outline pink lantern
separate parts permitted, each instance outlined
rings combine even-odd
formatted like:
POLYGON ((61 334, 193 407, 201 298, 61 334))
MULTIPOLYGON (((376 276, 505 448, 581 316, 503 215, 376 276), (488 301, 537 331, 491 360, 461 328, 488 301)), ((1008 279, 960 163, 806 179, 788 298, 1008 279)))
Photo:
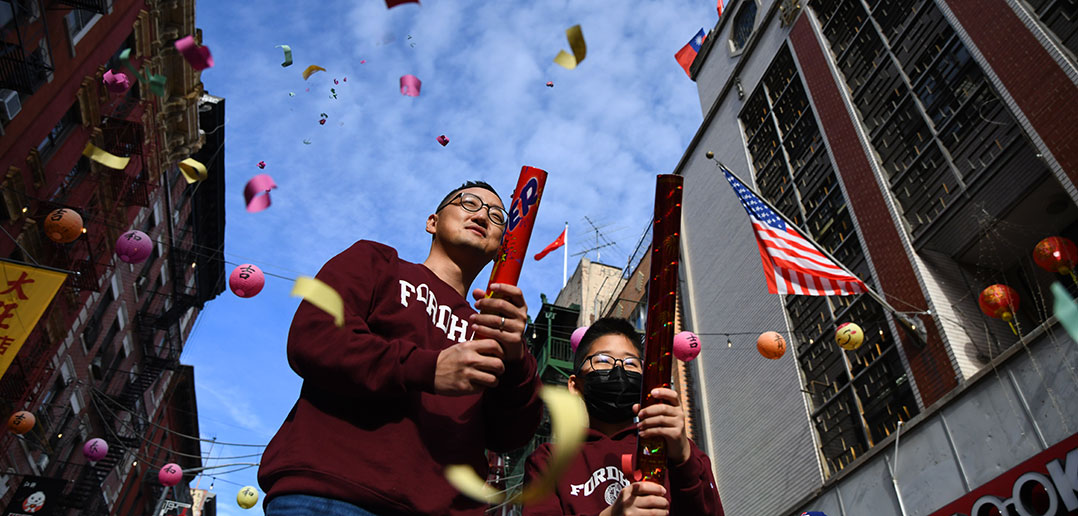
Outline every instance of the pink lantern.
POLYGON ((163 466, 159 472, 158 477, 161 484, 167 487, 171 487, 177 485, 181 481, 183 474, 182 468, 174 463, 170 463, 163 466))
POLYGON ((265 282, 265 278, 264 274, 258 267, 251 264, 243 264, 235 268, 230 275, 229 280, 229 285, 234 294, 242 298, 249 298, 255 296, 263 289, 265 282))
POLYGON ((142 263, 150 256, 153 244, 148 235, 141 231, 137 230, 130 230, 121 235, 117 241, 116 246, 116 252, 120 259, 126 263, 135 264, 142 263))
POLYGON ((99 461, 106 457, 109 448, 107 442, 100 438, 89 439, 84 445, 83 450, 84 456, 89 460, 94 462, 99 461))
POLYGON ((684 362, 688 362, 696 358, 699 354, 701 350, 700 341, 697 335, 690 331, 684 331, 675 335, 673 342, 673 353, 676 358, 684 362))
POLYGON ((587 326, 583 326, 585 327, 580 327, 573 331, 572 335, 571 333, 570 343, 572 351, 575 352, 588 328, 587 326))

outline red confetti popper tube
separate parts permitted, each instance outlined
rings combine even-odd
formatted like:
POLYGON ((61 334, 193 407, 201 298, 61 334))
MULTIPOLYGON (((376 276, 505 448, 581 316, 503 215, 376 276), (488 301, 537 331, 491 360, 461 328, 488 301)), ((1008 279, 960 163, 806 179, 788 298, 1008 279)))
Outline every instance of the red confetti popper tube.
POLYGON ((538 168, 523 166, 515 189, 513 193, 505 231, 495 259, 490 280, 487 289, 487 297, 492 296, 491 285, 496 283, 516 286, 519 279, 522 265, 524 261, 548 173, 538 168))
MULTIPOLYGON (((661 402, 650 395, 653 389, 661 387, 671 388, 672 355, 679 261, 681 208, 683 185, 683 177, 679 175, 664 174, 657 177, 654 215, 650 256, 651 261, 648 294, 648 305, 641 403, 641 408, 661 402)), ((644 480, 662 484, 666 474, 667 450, 662 437, 639 438, 634 461, 632 456, 624 456, 623 469, 636 481, 644 480), (631 461, 636 467, 632 468, 631 461)))

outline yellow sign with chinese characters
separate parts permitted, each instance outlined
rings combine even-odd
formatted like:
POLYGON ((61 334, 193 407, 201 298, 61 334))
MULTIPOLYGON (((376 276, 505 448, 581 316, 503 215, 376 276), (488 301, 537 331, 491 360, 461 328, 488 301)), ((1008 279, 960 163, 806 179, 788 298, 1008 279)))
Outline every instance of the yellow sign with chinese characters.
POLYGON ((64 273, 0 260, 0 379, 4 375, 28 336, 68 276, 64 273))

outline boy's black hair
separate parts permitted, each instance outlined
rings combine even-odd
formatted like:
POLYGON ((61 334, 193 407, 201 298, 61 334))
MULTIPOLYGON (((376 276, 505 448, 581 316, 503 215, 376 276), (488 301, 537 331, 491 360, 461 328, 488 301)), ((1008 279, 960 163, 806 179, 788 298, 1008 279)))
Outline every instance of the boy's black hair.
POLYGON ((612 334, 625 336, 634 346, 642 357, 643 347, 640 336, 630 322, 623 318, 605 317, 597 320, 589 326, 581 340, 574 354, 574 373, 578 373, 585 359, 590 355, 592 344, 601 337, 612 334))
POLYGON ((435 212, 436 213, 446 206, 460 191, 470 188, 480 188, 485 189, 493 193, 501 199, 501 197, 493 187, 484 181, 468 181, 465 183, 448 193, 439 204, 435 212))

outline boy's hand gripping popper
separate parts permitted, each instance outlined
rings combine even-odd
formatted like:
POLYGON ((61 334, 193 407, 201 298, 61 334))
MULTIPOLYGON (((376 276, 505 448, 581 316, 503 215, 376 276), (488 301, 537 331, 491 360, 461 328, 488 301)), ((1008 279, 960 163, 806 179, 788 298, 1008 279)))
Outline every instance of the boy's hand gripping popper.
MULTIPOLYGON (((650 271, 644 357, 645 368, 642 385, 641 408, 662 402, 650 395, 652 390, 660 387, 671 388, 672 353, 678 279, 680 228, 683 185, 683 176, 665 174, 658 176, 657 181, 650 258, 650 271)), ((662 437, 639 438, 635 456, 624 455, 622 464, 624 472, 636 481, 644 480, 662 484, 666 474, 667 462, 666 444, 662 437)))
POLYGON ((548 173, 538 168, 523 166, 515 189, 512 196, 512 201, 508 213, 508 219, 499 249, 495 258, 490 280, 487 287, 487 297, 493 296, 491 285, 496 283, 516 286, 519 279, 522 265, 524 261, 548 173))

